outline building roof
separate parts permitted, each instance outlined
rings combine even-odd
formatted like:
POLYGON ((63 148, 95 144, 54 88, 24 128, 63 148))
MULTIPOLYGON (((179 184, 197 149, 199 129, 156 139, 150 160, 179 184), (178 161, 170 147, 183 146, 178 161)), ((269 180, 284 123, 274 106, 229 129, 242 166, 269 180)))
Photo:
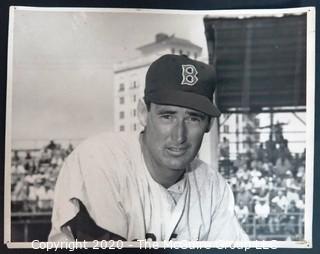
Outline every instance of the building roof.
POLYGON ((258 17, 239 19, 209 17, 205 18, 205 33, 207 37, 210 62, 216 62, 217 80, 219 87, 217 91, 217 103, 221 113, 229 113, 235 109, 239 112, 271 112, 281 111, 304 111, 306 107, 306 77, 306 63, 307 42, 306 35, 307 19, 305 15, 285 15, 280 17, 258 17))
POLYGON ((152 50, 152 48, 157 48, 160 46, 162 47, 175 45, 176 46, 180 46, 193 48, 201 51, 202 49, 201 47, 193 43, 188 40, 176 37, 175 36, 174 34, 170 36, 169 36, 166 34, 162 33, 158 33, 155 37, 156 37, 155 41, 151 43, 144 45, 138 48, 137 49, 143 52, 152 50))

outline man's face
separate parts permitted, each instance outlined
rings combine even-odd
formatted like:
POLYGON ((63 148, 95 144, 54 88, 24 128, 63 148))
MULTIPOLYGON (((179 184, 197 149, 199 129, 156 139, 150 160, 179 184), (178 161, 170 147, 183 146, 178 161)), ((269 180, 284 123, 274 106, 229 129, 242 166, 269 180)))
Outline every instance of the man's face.
POLYGON ((147 113, 144 137, 144 141, 154 167, 164 170, 181 170, 185 169, 198 153, 201 145, 204 133, 210 129, 209 117, 205 114, 195 110, 176 106, 162 105, 151 103, 150 109, 147 113))

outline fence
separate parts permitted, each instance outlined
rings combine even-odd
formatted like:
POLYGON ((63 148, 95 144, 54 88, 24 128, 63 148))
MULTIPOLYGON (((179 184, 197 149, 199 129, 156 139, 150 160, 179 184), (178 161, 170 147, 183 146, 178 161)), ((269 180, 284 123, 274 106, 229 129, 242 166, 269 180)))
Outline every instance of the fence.
MULTIPOLYGON (((270 214, 268 218, 263 221, 254 214, 249 214, 248 218, 246 223, 242 224, 243 228, 247 233, 251 240, 288 240, 288 238, 292 240, 304 240, 304 228, 303 213, 288 213, 286 214, 270 214), (294 221, 286 221, 285 219, 294 217, 294 221)), ((30 242, 34 240, 47 241, 51 226, 51 212, 39 212, 35 213, 12 213, 11 219, 12 221, 12 241, 30 242)))
POLYGON ((48 240, 48 236, 51 228, 51 212, 47 212, 27 213, 22 212, 18 213, 12 213, 11 218, 11 242, 32 242, 33 240, 46 241, 48 240))
POLYGON ((304 240, 304 213, 285 213, 287 214, 279 213, 270 213, 269 215, 265 220, 254 214, 252 212, 248 217, 247 222, 242 224, 243 228, 249 236, 251 240, 304 240))

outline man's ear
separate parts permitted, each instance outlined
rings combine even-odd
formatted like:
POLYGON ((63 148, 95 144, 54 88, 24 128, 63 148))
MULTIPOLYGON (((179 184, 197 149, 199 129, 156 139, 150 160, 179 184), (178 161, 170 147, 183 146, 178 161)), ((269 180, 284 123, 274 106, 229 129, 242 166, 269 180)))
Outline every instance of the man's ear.
POLYGON ((148 111, 145 103, 142 99, 139 99, 137 109, 137 113, 138 119, 141 125, 144 127, 146 126, 147 120, 148 111))
POLYGON ((206 133, 208 133, 213 125, 213 124, 215 120, 215 118, 213 117, 211 117, 209 122, 207 126, 206 133))

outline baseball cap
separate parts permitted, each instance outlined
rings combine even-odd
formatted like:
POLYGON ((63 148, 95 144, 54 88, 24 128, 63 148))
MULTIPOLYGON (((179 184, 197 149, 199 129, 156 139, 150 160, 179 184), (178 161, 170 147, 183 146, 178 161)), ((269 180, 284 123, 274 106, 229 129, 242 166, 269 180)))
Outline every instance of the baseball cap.
POLYGON ((193 109, 204 113, 217 118, 221 113, 213 101, 213 94, 216 88, 215 77, 215 71, 212 66, 189 58, 183 55, 176 55, 168 54, 160 57, 151 64, 147 72, 146 77, 144 96, 146 101, 158 104, 180 106, 193 109))

